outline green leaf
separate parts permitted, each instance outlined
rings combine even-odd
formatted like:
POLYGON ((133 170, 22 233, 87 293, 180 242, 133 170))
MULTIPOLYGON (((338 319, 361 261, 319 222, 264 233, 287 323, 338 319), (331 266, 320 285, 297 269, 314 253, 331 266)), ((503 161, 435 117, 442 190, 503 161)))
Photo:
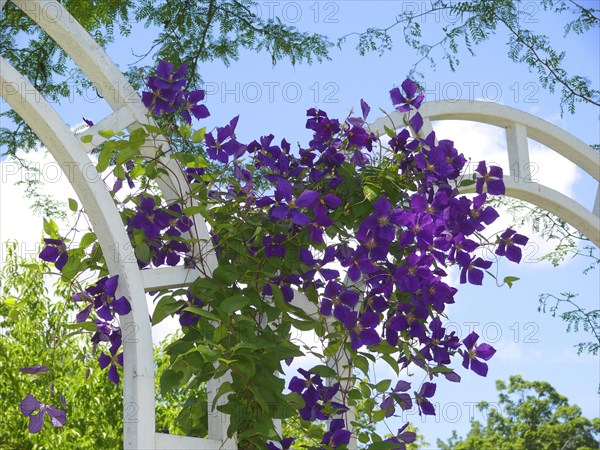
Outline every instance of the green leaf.
POLYGON ((519 277, 510 276, 506 276, 503 281, 507 284, 509 288, 512 288, 512 284, 520 279, 519 277))
POLYGON ((237 361, 231 364, 232 367, 240 371, 248 381, 255 374, 256 370, 254 361, 248 358, 244 358, 237 361))
POLYGON ((149 261, 150 257, 150 250, 148 245, 144 242, 142 242, 142 243, 136 246, 134 252, 137 259, 141 261, 145 262, 149 261))
POLYGON ((476 183, 476 181, 471 179, 465 179, 460 182, 459 187, 465 187, 470 186, 476 183))
POLYGON ((74 212, 77 212, 78 210, 78 204, 76 200, 71 198, 69 198, 68 201, 68 205, 70 210, 74 212))
POLYGON ((336 371, 332 368, 325 365, 317 365, 310 370, 310 373, 321 375, 323 377, 334 377, 337 375, 336 371))
POLYGON ((189 125, 185 124, 181 124, 178 129, 179 132, 181 136, 185 139, 189 138, 191 135, 191 130, 190 132, 191 127, 189 125))
POLYGON ((98 158, 97 170, 100 173, 104 172, 108 167, 112 156, 114 151, 114 142, 108 141, 103 147, 98 158))
POLYGON ((384 125, 384 129, 387 135, 391 138, 393 138, 397 136, 397 133, 392 129, 384 125))
POLYGON ((365 197, 371 201, 375 201, 379 197, 379 193, 374 190, 374 189, 367 185, 365 185, 364 187, 363 185, 363 190, 365 197))
POLYGON ((211 320, 218 321, 220 320, 218 316, 214 313, 203 309, 199 307, 191 306, 186 308, 185 307, 184 311, 188 311, 201 316, 206 317, 206 318, 211 320))
POLYGON ((116 164, 120 165, 131 159, 136 156, 140 155, 140 149, 136 148, 127 147, 119 152, 117 157, 116 164))
POLYGON ((178 387, 183 377, 183 372, 170 369, 166 369, 163 373, 160 379, 160 387, 163 394, 170 392, 174 389, 178 387))
POLYGON ((81 141, 84 143, 91 143, 93 138, 93 136, 91 135, 86 135, 81 137, 81 141))
POLYGON ((214 278, 222 283, 227 286, 229 286, 239 279, 239 274, 237 268, 232 265, 228 264, 229 265, 219 265, 215 270, 213 274, 214 278))
POLYGON ((249 302, 249 300, 246 296, 239 294, 241 295, 235 295, 227 298, 223 300, 221 304, 220 309, 224 312, 229 314, 239 310, 246 306, 249 302))
POLYGON ((89 232, 82 236, 80 243, 80 248, 85 249, 95 242, 97 238, 96 234, 92 232, 89 232))
POLYGON ((378 441, 380 442, 375 442, 371 444, 367 447, 368 449, 369 450, 392 450, 397 448, 397 444, 391 443, 392 442, 378 441))
POLYGON ((228 336, 228 328, 224 325, 223 324, 221 325, 215 329, 213 336, 213 340, 218 343, 226 337, 228 336))
POLYGON ((166 318, 167 316, 171 315, 180 308, 184 302, 176 299, 170 296, 165 296, 160 299, 155 308, 154 312, 152 316, 152 325, 156 325, 166 318))
POLYGON ((115 134, 113 130, 100 130, 98 133, 100 136, 106 139, 108 139, 112 138, 115 134))
POLYGON ((223 382, 220 386, 215 397, 213 401, 213 408, 217 405, 218 399, 223 395, 234 390, 232 384, 229 382, 223 382))
POLYGON ((206 131, 206 127, 205 127, 195 131, 194 132, 192 135, 192 142, 197 143, 199 143, 203 141, 205 136, 206 131))
POLYGON ((369 365, 368 361, 365 357, 361 356, 357 356, 354 360, 353 362, 355 366, 361 370, 367 377, 368 375, 369 369, 369 365))
POLYGON ((44 219, 43 226, 44 232, 48 235, 52 237, 59 237, 58 232, 58 227, 56 223, 51 219, 47 220, 48 219, 44 219))
POLYGON ((383 393, 384 392, 386 392, 389 388, 391 384, 391 380, 389 379, 385 379, 387 380, 383 380, 375 385, 376 390, 383 393))

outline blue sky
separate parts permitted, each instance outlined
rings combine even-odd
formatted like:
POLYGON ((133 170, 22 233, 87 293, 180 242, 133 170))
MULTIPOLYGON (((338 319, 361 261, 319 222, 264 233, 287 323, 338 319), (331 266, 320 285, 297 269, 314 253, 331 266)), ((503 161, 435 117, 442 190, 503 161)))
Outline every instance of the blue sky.
MULTIPOLYGON (((588 417, 600 416, 598 390, 600 384, 598 358, 589 356, 577 356, 573 345, 588 337, 583 334, 565 333, 565 323, 537 310, 539 293, 576 292, 582 308, 599 308, 600 290, 597 269, 586 275, 581 274, 587 263, 583 258, 565 262, 558 269, 538 260, 549 245, 534 236, 526 250, 526 261, 518 266, 503 260, 499 268, 500 276, 512 275, 522 278, 511 288, 499 287, 488 277, 483 287, 460 286, 456 304, 448 311, 453 325, 462 338, 473 328, 499 351, 491 361, 487 379, 459 369, 463 380, 459 385, 440 381, 435 399, 440 415, 423 422, 413 411, 389 424, 394 429, 411 419, 434 449, 436 438, 448 438, 454 428, 463 436, 469 428, 469 417, 484 419, 472 406, 480 400, 496 402, 495 379, 507 379, 510 374, 521 374, 525 379, 548 381, 561 393, 580 406, 588 417)), ((372 106, 371 121, 380 117, 379 107, 391 112, 388 91, 403 81, 411 66, 418 58, 414 51, 405 46, 399 28, 393 32, 394 50, 381 56, 372 53, 361 58, 354 49, 352 38, 341 50, 332 49, 332 61, 321 64, 292 66, 284 60, 273 68, 268 55, 242 52, 240 60, 227 68, 219 62, 205 64, 202 69, 211 117, 207 121, 208 128, 223 124, 239 113, 238 138, 248 142, 270 132, 293 143, 305 142, 309 134, 304 128, 306 108, 316 106, 327 111, 331 117, 345 117, 350 108, 358 109, 362 97, 372 106)), ((595 107, 579 104, 575 115, 560 116, 558 93, 550 94, 540 86, 535 73, 509 61, 506 55, 507 32, 501 27, 491 40, 475 48, 477 57, 471 58, 463 47, 459 55, 461 63, 453 73, 439 57, 435 72, 424 63, 419 68, 425 74, 426 100, 486 99, 529 112, 555 124, 588 143, 600 143, 599 110, 595 107)), ((335 38, 351 31, 360 31, 372 26, 387 26, 399 10, 424 8, 425 2, 359 1, 317 2, 313 1, 287 2, 263 2, 261 12, 268 19, 269 9, 288 23, 335 38)), ((543 11, 538 2, 524 2, 531 28, 550 36, 552 42, 567 53, 567 70, 589 77, 597 89, 600 76, 599 30, 580 36, 562 37, 563 20, 543 11)), ((590 177, 540 147, 534 146, 541 181, 570 194, 587 207, 591 207, 596 188, 590 177)), ((438 137, 455 139, 458 149, 475 158, 499 158, 502 153, 503 130, 469 124, 443 123, 438 130, 438 137)), ((97 122, 108 114, 109 108, 90 94, 87 99, 76 99, 57 108, 70 125, 79 124, 83 115, 97 122)), ((107 48, 108 53, 124 69, 133 59, 131 51, 139 54, 152 38, 152 31, 136 27, 133 36, 107 48)), ((422 25, 426 35, 436 36, 434 29, 456 18, 428 17, 422 25)), ((414 372, 413 387, 423 381, 420 373, 414 372)), ((375 375, 380 379, 390 374, 380 371, 375 375)))

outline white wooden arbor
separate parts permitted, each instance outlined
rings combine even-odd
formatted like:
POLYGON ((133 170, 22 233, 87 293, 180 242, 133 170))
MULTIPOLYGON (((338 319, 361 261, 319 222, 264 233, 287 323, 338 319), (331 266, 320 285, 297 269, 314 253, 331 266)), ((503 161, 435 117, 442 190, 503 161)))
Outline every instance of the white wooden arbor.
MULTIPOLYGON (((124 449, 237 449, 235 442, 226 435, 228 422, 225 415, 211 414, 209 418, 209 437, 204 439, 155 433, 155 401, 152 335, 145 295, 146 291, 189 285, 198 274, 182 267, 139 270, 128 237, 113 201, 88 153, 103 141, 96 132, 103 129, 132 130, 147 122, 146 110, 134 90, 102 49, 56 0, 12 0, 59 44, 102 93, 114 112, 86 132, 94 136, 93 143, 85 144, 73 134, 65 122, 33 86, 0 55, 0 94, 35 132, 67 175, 97 235, 111 274, 119 274, 119 294, 128 297, 133 312, 121 318, 124 350, 124 449)), ((452 119, 473 120, 507 128, 509 160, 524 168, 529 161, 527 137, 533 138, 569 159, 589 173, 598 181, 600 177, 600 157, 585 144, 562 130, 538 118, 517 110, 494 104, 478 102, 425 103, 420 110, 425 119, 425 130, 431 129, 431 120, 452 119)), ((522 183, 506 180, 507 194, 533 203, 561 217, 591 239, 596 245, 600 244, 599 208, 600 189, 593 213, 554 189, 534 183, 522 183)), ((165 199, 170 200, 178 197, 177 188, 186 184, 181 170, 173 161, 166 159, 162 162, 169 167, 169 176, 161 179, 159 184, 165 199)), ((195 217, 195 235, 209 246, 210 240, 204 221, 195 217)), ((316 312, 315 306, 299 296, 296 301, 311 314, 316 312)), ((216 258, 210 252, 204 262, 209 273, 216 267, 216 258)), ((383 125, 394 126, 387 117, 375 122, 371 128, 383 131, 383 125)), ((208 387, 209 405, 218 388, 218 381, 211 381, 208 387)), ((339 364, 345 376, 350 375, 342 354, 339 364)), ((401 125, 403 120, 397 112, 390 116, 394 123, 401 125)), ((155 149, 150 146, 143 148, 144 155, 154 156, 155 149)), ((354 440, 349 448, 357 448, 354 440)), ((0 8, 6 3, 0 0, 0 8)))
MULTIPOLYGON (((542 208, 563 219, 591 240, 596 246, 600 246, 600 183, 596 187, 596 193, 594 205, 591 211, 576 201, 550 186, 543 185, 531 180, 528 138, 538 142, 566 158, 600 182, 600 155, 582 141, 558 127, 542 119, 517 109, 490 102, 460 100, 423 103, 419 110, 424 120, 423 127, 419 134, 425 138, 432 129, 431 121, 450 120, 461 120, 477 122, 497 126, 506 130, 506 144, 510 169, 510 176, 505 176, 506 195, 531 203, 542 208)), ((375 121, 371 126, 372 130, 385 135, 385 127, 392 129, 404 126, 402 114, 396 111, 375 121)), ((474 187, 464 189, 464 192, 474 192, 474 187)))

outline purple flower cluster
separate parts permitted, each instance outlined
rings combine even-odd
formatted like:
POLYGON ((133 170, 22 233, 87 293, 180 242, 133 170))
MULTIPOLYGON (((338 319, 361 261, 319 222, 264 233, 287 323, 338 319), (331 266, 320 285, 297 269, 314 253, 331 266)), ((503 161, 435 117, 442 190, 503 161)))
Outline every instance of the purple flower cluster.
POLYGON ((118 285, 118 275, 110 277, 103 277, 85 290, 72 296, 74 301, 84 303, 85 307, 76 316, 77 322, 83 322, 89 319, 92 309, 99 318, 94 319, 96 331, 91 340, 96 345, 103 342, 109 344, 109 354, 102 352, 98 360, 102 370, 108 367, 108 378, 116 384, 119 384, 118 365, 123 365, 123 354, 119 351, 122 345, 121 328, 116 323, 116 314, 125 315, 131 311, 131 306, 128 300, 122 296, 117 299, 116 292, 118 285))
POLYGON ((156 117, 170 113, 179 112, 185 121, 191 125, 192 115, 199 120, 208 117, 210 114, 206 106, 198 103, 204 100, 205 94, 204 90, 186 91, 184 88, 187 83, 186 77, 187 69, 187 65, 183 65, 175 71, 173 64, 162 60, 158 65, 157 70, 157 76, 150 76, 146 86, 151 90, 142 92, 142 102, 156 117))
POLYGON ((339 383, 329 386, 325 385, 320 375, 312 373, 301 368, 297 370, 303 378, 295 376, 291 379, 289 386, 290 390, 300 395, 304 401, 304 407, 299 410, 301 418, 308 421, 323 420, 331 420, 329 430, 325 433, 321 443, 325 445, 329 448, 335 449, 341 446, 349 443, 351 435, 350 431, 344 429, 345 423, 343 419, 333 419, 333 417, 348 410, 347 407, 333 400, 334 396, 339 392, 339 383))
POLYGON ((192 220, 184 214, 180 205, 175 203, 165 208, 157 204, 156 197, 140 195, 136 201, 136 209, 132 218, 128 218, 128 224, 127 229, 132 242, 139 243, 136 239, 136 235, 140 237, 142 242, 148 246, 148 260, 137 260, 141 268, 148 266, 151 262, 156 267, 163 265, 176 266, 190 249, 181 235, 188 232, 193 225, 192 220))

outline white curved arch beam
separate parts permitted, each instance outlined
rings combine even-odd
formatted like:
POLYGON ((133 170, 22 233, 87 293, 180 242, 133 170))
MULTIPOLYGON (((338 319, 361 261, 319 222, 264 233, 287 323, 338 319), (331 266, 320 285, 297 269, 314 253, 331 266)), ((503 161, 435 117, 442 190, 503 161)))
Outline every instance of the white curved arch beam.
MULTIPOLYGON (((119 294, 129 298, 133 311, 126 316, 121 317, 123 337, 124 365, 124 378, 132 381, 124 385, 124 395, 125 429, 132 427, 155 431, 154 396, 146 394, 154 391, 154 370, 152 342, 150 325, 141 276, 127 234, 115 205, 93 163, 89 159, 80 142, 56 112, 25 78, 0 55, 0 94, 14 110, 32 129, 48 149, 70 181, 89 218, 103 250, 109 271, 119 275, 119 294), (152 414, 139 414, 151 410, 152 414), (90 176, 96 177, 91 182, 90 176)), ((134 433, 126 431, 125 435, 130 437, 125 442, 125 449, 155 448, 154 433, 134 433)))
MULTIPOLYGON (((420 114, 431 121, 440 120, 463 120, 479 122, 506 128, 516 123, 525 125, 528 137, 544 145, 560 154, 600 181, 600 173, 597 168, 600 164, 600 155, 579 139, 549 122, 530 114, 514 108, 490 102, 461 100, 454 102, 424 102, 419 109, 420 114)), ((403 124, 402 113, 395 111, 386 116, 382 117, 374 122, 370 127, 384 135, 384 125, 390 128, 403 124)))
MULTIPOLYGON (((557 191, 546 186, 535 183, 515 183, 511 178, 505 178, 504 182, 506 189, 506 195, 518 199, 528 202, 548 211, 566 221, 572 226, 591 240, 595 245, 600 247, 600 231, 598 227, 598 218, 591 212, 572 199, 557 191)), ((461 193, 475 193, 474 185, 459 189, 461 193)))
MULTIPOLYGON (((478 122, 501 127, 506 129, 507 150, 511 171, 515 168, 521 168, 522 172, 511 173, 511 177, 505 177, 507 195, 530 202, 547 210, 560 217, 586 236, 596 245, 600 246, 600 185, 598 186, 593 208, 591 212, 572 199, 550 188, 531 181, 529 171, 529 152, 527 139, 530 138, 555 151, 592 176, 596 181, 600 181, 600 155, 582 141, 551 123, 525 112, 506 106, 488 102, 459 100, 455 102, 433 102, 423 103, 419 110, 424 120, 423 133, 427 135, 431 128, 431 120, 462 120, 478 122), (520 181, 515 183, 512 179, 520 181)), ((396 111, 375 121, 370 127, 381 134, 385 132, 385 127, 396 129, 404 125, 403 113, 396 111)), ((468 188, 460 191, 469 192, 473 190, 468 188)))
MULTIPOLYGON (((94 127, 99 130, 102 122, 115 131, 120 131, 120 127, 136 122, 129 128, 134 129, 150 121, 146 108, 142 105, 140 97, 106 53, 89 34, 61 4, 54 0, 13 0, 13 2, 35 21, 51 37, 60 45, 96 87, 115 113, 94 127)), ((164 156, 161 160, 168 173, 168 177, 159 179, 158 184, 167 202, 178 200, 180 193, 186 190, 187 182, 176 161, 164 156)), ((216 257, 212 249, 212 243, 205 223, 198 214, 194 219, 196 237, 205 243, 209 248, 201 262, 205 272, 210 273, 216 268, 216 257)), ((151 158, 155 157, 157 148, 153 145, 148 145, 141 148, 142 154, 151 158)), ((163 150, 168 150, 169 146, 167 141, 157 143, 163 146, 163 150)), ((201 245, 197 245, 195 253, 199 254, 201 245)), ((91 150, 88 145, 85 150, 91 150)))

